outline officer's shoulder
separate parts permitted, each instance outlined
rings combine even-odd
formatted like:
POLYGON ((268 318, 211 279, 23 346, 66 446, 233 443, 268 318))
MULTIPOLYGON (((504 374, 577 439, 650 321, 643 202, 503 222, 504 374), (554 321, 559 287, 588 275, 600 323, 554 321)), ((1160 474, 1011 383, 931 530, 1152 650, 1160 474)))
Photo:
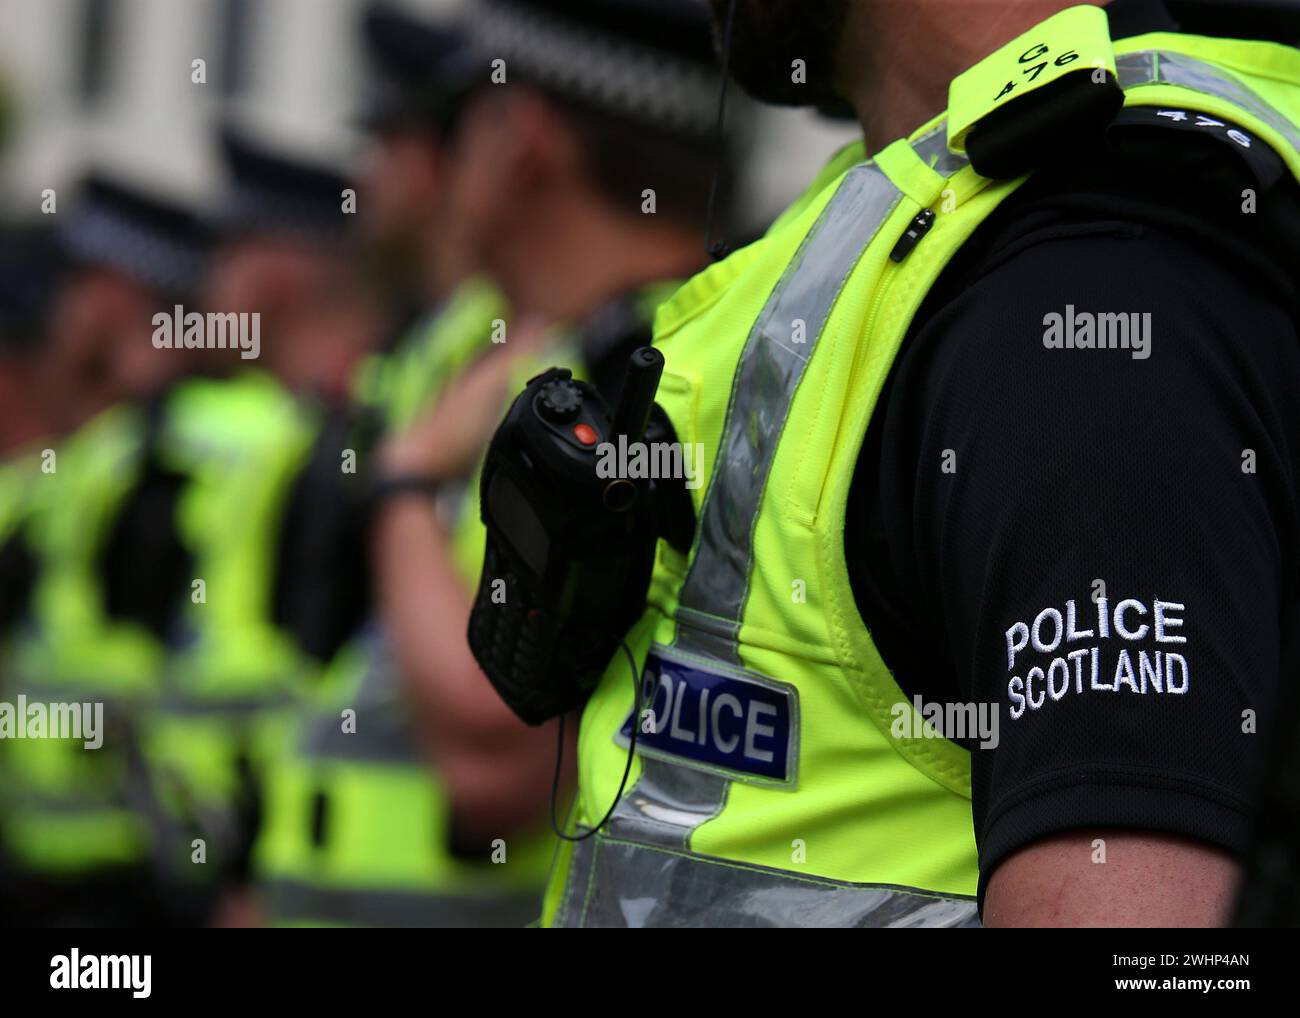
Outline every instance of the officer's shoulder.
POLYGON ((1211 281, 1235 279, 1264 303, 1293 304, 1298 292, 1288 267, 1300 260, 1300 190, 1279 154, 1232 122, 1183 110, 1149 107, 1123 111, 1107 133, 1106 142, 1066 164, 1041 168, 978 229, 938 290, 960 293, 993 271, 1023 274, 1028 298, 1033 298, 1030 279, 1052 291, 1078 284, 1127 293, 1149 289, 1157 300, 1170 272, 1211 281), (1090 264, 1079 260, 1106 240, 1107 259, 1090 264))

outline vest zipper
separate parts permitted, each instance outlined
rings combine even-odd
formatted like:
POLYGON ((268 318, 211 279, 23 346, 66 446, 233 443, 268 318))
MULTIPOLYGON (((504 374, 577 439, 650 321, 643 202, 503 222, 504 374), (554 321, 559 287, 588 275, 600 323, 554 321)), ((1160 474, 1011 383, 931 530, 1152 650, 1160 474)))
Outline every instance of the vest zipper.
MULTIPOLYGON (((936 219, 935 213, 929 209, 922 209, 913 219, 891 253, 891 260, 896 264, 904 260, 919 243, 930 231, 936 219)), ((881 306, 896 277, 893 272, 884 272, 877 285, 864 321, 863 336, 869 336, 873 332, 881 306)))
POLYGON ((930 209, 923 209, 911 222, 895 246, 890 255, 890 259, 895 263, 901 263, 916 247, 932 228, 937 215, 930 209))

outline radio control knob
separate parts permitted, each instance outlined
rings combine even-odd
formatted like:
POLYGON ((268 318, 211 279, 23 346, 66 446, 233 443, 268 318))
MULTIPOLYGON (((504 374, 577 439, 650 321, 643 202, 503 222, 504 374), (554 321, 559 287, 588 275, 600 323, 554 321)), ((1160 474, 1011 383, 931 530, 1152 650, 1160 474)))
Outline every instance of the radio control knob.
POLYGON ((581 390, 572 381, 552 381, 543 387, 539 395, 538 404, 539 410, 543 417, 555 423, 565 423, 577 417, 583 402, 581 390))

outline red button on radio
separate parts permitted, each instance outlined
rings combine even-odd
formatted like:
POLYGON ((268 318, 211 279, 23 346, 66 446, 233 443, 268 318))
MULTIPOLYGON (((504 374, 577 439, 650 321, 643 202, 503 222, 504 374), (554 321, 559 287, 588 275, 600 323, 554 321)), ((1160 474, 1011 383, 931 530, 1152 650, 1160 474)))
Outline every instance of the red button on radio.
POLYGON ((599 437, 595 429, 585 423, 579 423, 573 427, 573 433, 578 440, 583 444, 589 446, 596 444, 599 437))

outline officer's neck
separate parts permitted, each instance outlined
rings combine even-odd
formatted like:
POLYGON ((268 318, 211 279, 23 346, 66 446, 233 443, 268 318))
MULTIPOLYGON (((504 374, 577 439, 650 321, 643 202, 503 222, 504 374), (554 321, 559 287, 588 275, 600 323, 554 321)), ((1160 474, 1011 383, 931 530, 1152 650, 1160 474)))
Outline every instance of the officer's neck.
POLYGON ((504 243, 494 274, 516 315, 527 315, 554 322, 580 323, 611 300, 656 281, 689 277, 701 268, 705 260, 701 235, 675 226, 656 215, 619 213, 600 200, 578 206, 563 202, 547 209, 537 209, 533 220, 504 243))
MULTIPOLYGON (((946 108, 952 79, 1025 31, 1059 11, 1076 4, 1079 0, 1008 0, 976 2, 965 0, 911 0, 907 3, 851 5, 837 56, 839 91, 850 98, 863 129, 868 152, 875 153, 893 141, 906 136, 946 108)), ((1111 0, 1092 0, 1103 6, 1111 0)))

